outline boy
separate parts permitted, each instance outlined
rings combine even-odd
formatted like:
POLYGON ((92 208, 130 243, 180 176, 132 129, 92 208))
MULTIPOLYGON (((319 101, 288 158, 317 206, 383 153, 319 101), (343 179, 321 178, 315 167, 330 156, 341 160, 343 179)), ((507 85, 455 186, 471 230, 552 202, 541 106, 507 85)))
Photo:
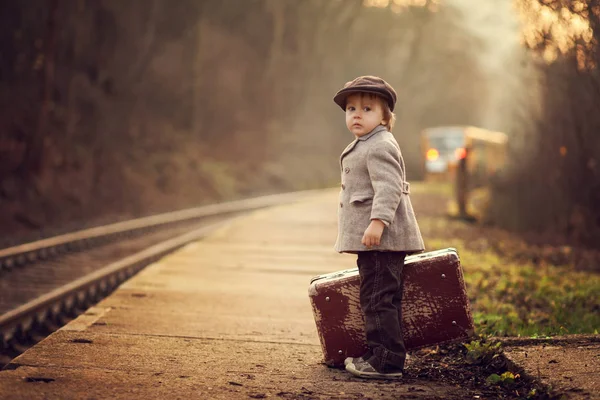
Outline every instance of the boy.
POLYGON ((397 96, 393 88, 381 78, 370 76, 361 76, 349 82, 335 95, 334 100, 346 113, 346 125, 356 138, 343 152, 340 159, 341 169, 341 187, 338 214, 338 235, 335 247, 336 251, 358 254, 357 263, 361 280, 360 289, 360 305, 365 318, 365 331, 369 351, 360 357, 345 359, 346 370, 360 378, 401 378, 406 357, 406 353, 401 330, 401 275, 406 255, 424 250, 424 245, 409 197, 409 184, 406 179, 404 162, 398 145, 391 131, 396 120, 393 112, 397 96))

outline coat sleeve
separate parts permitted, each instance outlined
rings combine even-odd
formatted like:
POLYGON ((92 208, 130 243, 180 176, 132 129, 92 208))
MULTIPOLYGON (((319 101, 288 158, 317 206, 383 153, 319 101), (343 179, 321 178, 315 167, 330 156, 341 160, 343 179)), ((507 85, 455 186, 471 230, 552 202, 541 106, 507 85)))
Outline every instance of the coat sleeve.
POLYGON ((402 166, 400 151, 393 143, 386 141, 381 141, 371 148, 367 157, 367 165, 370 178, 374 191, 374 195, 371 213, 371 220, 376 219, 382 220, 386 226, 389 226, 393 221, 402 196, 402 184, 404 180, 404 172, 402 166))

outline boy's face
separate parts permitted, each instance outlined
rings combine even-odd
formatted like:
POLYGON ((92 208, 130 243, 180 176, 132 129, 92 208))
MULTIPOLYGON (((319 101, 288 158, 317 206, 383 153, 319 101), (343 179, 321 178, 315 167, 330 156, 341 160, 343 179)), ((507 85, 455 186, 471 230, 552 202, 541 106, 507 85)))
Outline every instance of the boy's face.
POLYGON ((378 96, 365 93, 356 93, 348 96, 346 100, 346 124, 348 128, 356 137, 360 137, 369 133, 376 127, 381 124, 385 125, 387 122, 384 118, 384 112, 382 100, 378 96))

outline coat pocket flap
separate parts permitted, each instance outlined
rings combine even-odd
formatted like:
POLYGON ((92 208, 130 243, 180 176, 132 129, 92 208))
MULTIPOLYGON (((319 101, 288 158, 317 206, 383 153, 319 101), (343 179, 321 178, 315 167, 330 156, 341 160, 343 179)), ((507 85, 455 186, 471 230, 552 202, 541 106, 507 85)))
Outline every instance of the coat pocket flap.
POLYGON ((373 193, 355 193, 350 196, 350 203, 363 202, 365 202, 373 199, 373 193))
POLYGON ((405 194, 409 194, 410 192, 410 183, 406 182, 403 182, 402 187, 402 192, 405 194))

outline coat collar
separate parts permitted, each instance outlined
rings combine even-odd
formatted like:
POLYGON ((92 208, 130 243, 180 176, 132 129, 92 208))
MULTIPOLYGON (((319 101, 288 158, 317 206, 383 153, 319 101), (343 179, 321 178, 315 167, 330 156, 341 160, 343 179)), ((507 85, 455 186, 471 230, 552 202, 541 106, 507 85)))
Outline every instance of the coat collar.
POLYGON ((367 140, 379 132, 387 130, 386 126, 381 125, 376 126, 371 132, 358 138, 356 140, 365 141, 367 140))
POLYGON ((345 150, 342 153, 340 157, 340 166, 342 160, 344 156, 350 152, 356 145, 359 141, 365 141, 367 140, 378 133, 384 131, 388 130, 387 129, 386 127, 382 125, 378 125, 377 127, 373 129, 370 133, 367 134, 357 138, 347 146, 345 150))

